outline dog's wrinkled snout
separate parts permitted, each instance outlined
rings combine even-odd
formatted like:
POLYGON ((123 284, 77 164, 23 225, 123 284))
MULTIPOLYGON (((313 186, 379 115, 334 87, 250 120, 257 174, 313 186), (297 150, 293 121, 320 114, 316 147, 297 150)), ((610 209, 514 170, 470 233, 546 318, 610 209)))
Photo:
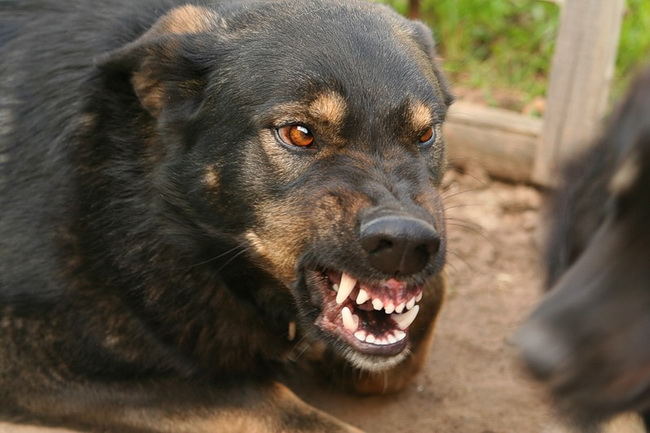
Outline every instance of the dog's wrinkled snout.
POLYGON ((360 234, 360 242, 367 254, 371 265, 381 272, 391 275, 407 275, 416 273, 422 270, 430 260, 439 251, 441 241, 435 229, 431 224, 416 218, 405 216, 394 216, 383 216, 369 221, 361 225, 360 234))

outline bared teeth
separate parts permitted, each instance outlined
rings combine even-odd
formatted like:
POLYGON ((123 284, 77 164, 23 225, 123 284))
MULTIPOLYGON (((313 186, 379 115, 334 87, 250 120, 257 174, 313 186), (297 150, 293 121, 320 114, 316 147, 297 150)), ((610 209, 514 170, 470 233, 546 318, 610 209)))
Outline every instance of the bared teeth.
POLYGON ((366 290, 362 289, 360 289, 356 301, 357 304, 360 305, 364 303, 370 299, 370 297, 366 290))
POLYGON ((411 310, 414 306, 416 302, 415 296, 414 298, 412 298, 407 302, 406 307, 407 310, 411 310))
POLYGON ((357 340, 371 344, 378 345, 387 345, 394 344, 402 340, 406 337, 406 333, 400 330, 396 330, 388 333, 382 336, 376 336, 360 329, 359 331, 355 332, 354 335, 357 340))
POLYGON ((416 305, 410 310, 405 313, 401 314, 392 314, 390 319, 393 319, 400 329, 404 330, 408 328, 412 324, 416 317, 419 311, 419 306, 416 305))
POLYGON ((342 303, 347 299, 353 290, 357 282, 357 280, 353 278, 349 275, 343 271, 341 279, 337 293, 336 299, 336 303, 340 305, 342 303))
POLYGON ((344 307, 341 312, 343 324, 345 328, 352 332, 357 331, 359 322, 359 317, 353 314, 348 307, 344 307))
MULTIPOLYGON (((341 305, 348 299, 354 300, 356 304, 360 306, 369 302, 374 310, 381 311, 390 316, 396 325, 394 330, 378 336, 359 328, 361 318, 353 313, 354 309, 348 306, 341 308, 341 317, 344 328, 351 332, 359 341, 376 345, 387 345, 394 344, 405 338, 407 330, 417 317, 420 308, 417 304, 423 297, 423 293, 420 289, 413 297, 398 304, 391 299, 375 298, 367 288, 359 287, 356 298, 350 298, 359 281, 343 271, 339 284, 332 284, 332 288, 336 293, 336 304, 341 305)), ((289 337, 295 338, 290 328, 289 337)), ((366 305, 362 310, 366 310, 370 307, 366 305)))

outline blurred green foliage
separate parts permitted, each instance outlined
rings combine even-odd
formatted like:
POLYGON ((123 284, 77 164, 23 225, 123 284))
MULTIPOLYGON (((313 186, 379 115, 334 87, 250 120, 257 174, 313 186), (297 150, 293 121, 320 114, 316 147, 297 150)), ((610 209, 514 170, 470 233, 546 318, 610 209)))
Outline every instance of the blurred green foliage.
MULTIPOLYGON (((511 109, 520 109, 534 99, 544 96, 560 18, 560 7, 553 3, 540 0, 421 0, 421 19, 432 28, 438 44, 438 50, 444 61, 443 65, 454 86, 480 90, 483 100, 493 105, 505 105, 511 109)), ((627 12, 623 22, 619 52, 612 94, 617 97, 625 86, 631 73, 635 71, 639 64, 644 64, 650 52, 650 0, 627 0, 627 12)), ((407 0, 381 0, 404 14, 407 9, 407 0)))
POLYGON ((620 39, 615 82, 614 87, 615 94, 619 94, 629 79, 639 67, 650 65, 650 2, 647 0, 627 0, 627 11, 622 26, 620 39))

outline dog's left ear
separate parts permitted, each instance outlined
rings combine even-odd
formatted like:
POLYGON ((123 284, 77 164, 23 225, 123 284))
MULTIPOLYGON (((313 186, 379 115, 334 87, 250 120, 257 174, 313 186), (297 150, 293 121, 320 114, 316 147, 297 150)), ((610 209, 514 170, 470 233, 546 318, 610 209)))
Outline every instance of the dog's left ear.
POLYGON ((217 32, 219 28, 219 18, 213 11, 197 6, 187 5, 173 9, 161 18, 144 34, 136 40, 116 50, 110 52, 98 59, 97 65, 104 73, 129 77, 133 90, 144 108, 153 116, 157 118, 168 109, 192 109, 200 99, 206 82, 207 66, 205 40, 205 34, 209 32, 217 32))
POLYGON ((437 52, 435 43, 432 32, 426 25, 419 21, 410 21, 410 34, 417 44, 426 54, 433 66, 433 71, 440 86, 444 98, 444 102, 448 107, 453 102, 454 98, 449 89, 449 86, 446 79, 442 73, 439 64, 440 63, 437 52))

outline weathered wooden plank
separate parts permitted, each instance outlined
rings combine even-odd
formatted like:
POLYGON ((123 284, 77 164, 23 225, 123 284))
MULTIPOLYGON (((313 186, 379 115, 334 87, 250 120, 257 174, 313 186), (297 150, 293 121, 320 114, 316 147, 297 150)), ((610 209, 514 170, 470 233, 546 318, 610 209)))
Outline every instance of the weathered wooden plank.
POLYGON ((552 185, 559 163, 580 151, 584 144, 598 132, 605 111, 610 84, 613 74, 625 0, 565 0, 563 4, 560 27, 552 64, 543 130, 537 146, 532 180, 544 185, 552 185))
POLYGON ((502 109, 492 108, 461 102, 457 102, 451 107, 445 127, 444 132, 447 143, 448 155, 451 164, 462 167, 469 163, 479 164, 493 176, 514 181, 530 182, 535 154, 535 146, 541 133, 542 121, 502 109))
POLYGON ((420 17, 420 0, 409 0, 408 6, 408 17, 412 19, 419 19, 420 17))
POLYGON ((0 422, 0 433, 76 433, 76 431, 66 429, 58 428, 43 427, 39 426, 23 425, 11 424, 3 422, 0 422))

